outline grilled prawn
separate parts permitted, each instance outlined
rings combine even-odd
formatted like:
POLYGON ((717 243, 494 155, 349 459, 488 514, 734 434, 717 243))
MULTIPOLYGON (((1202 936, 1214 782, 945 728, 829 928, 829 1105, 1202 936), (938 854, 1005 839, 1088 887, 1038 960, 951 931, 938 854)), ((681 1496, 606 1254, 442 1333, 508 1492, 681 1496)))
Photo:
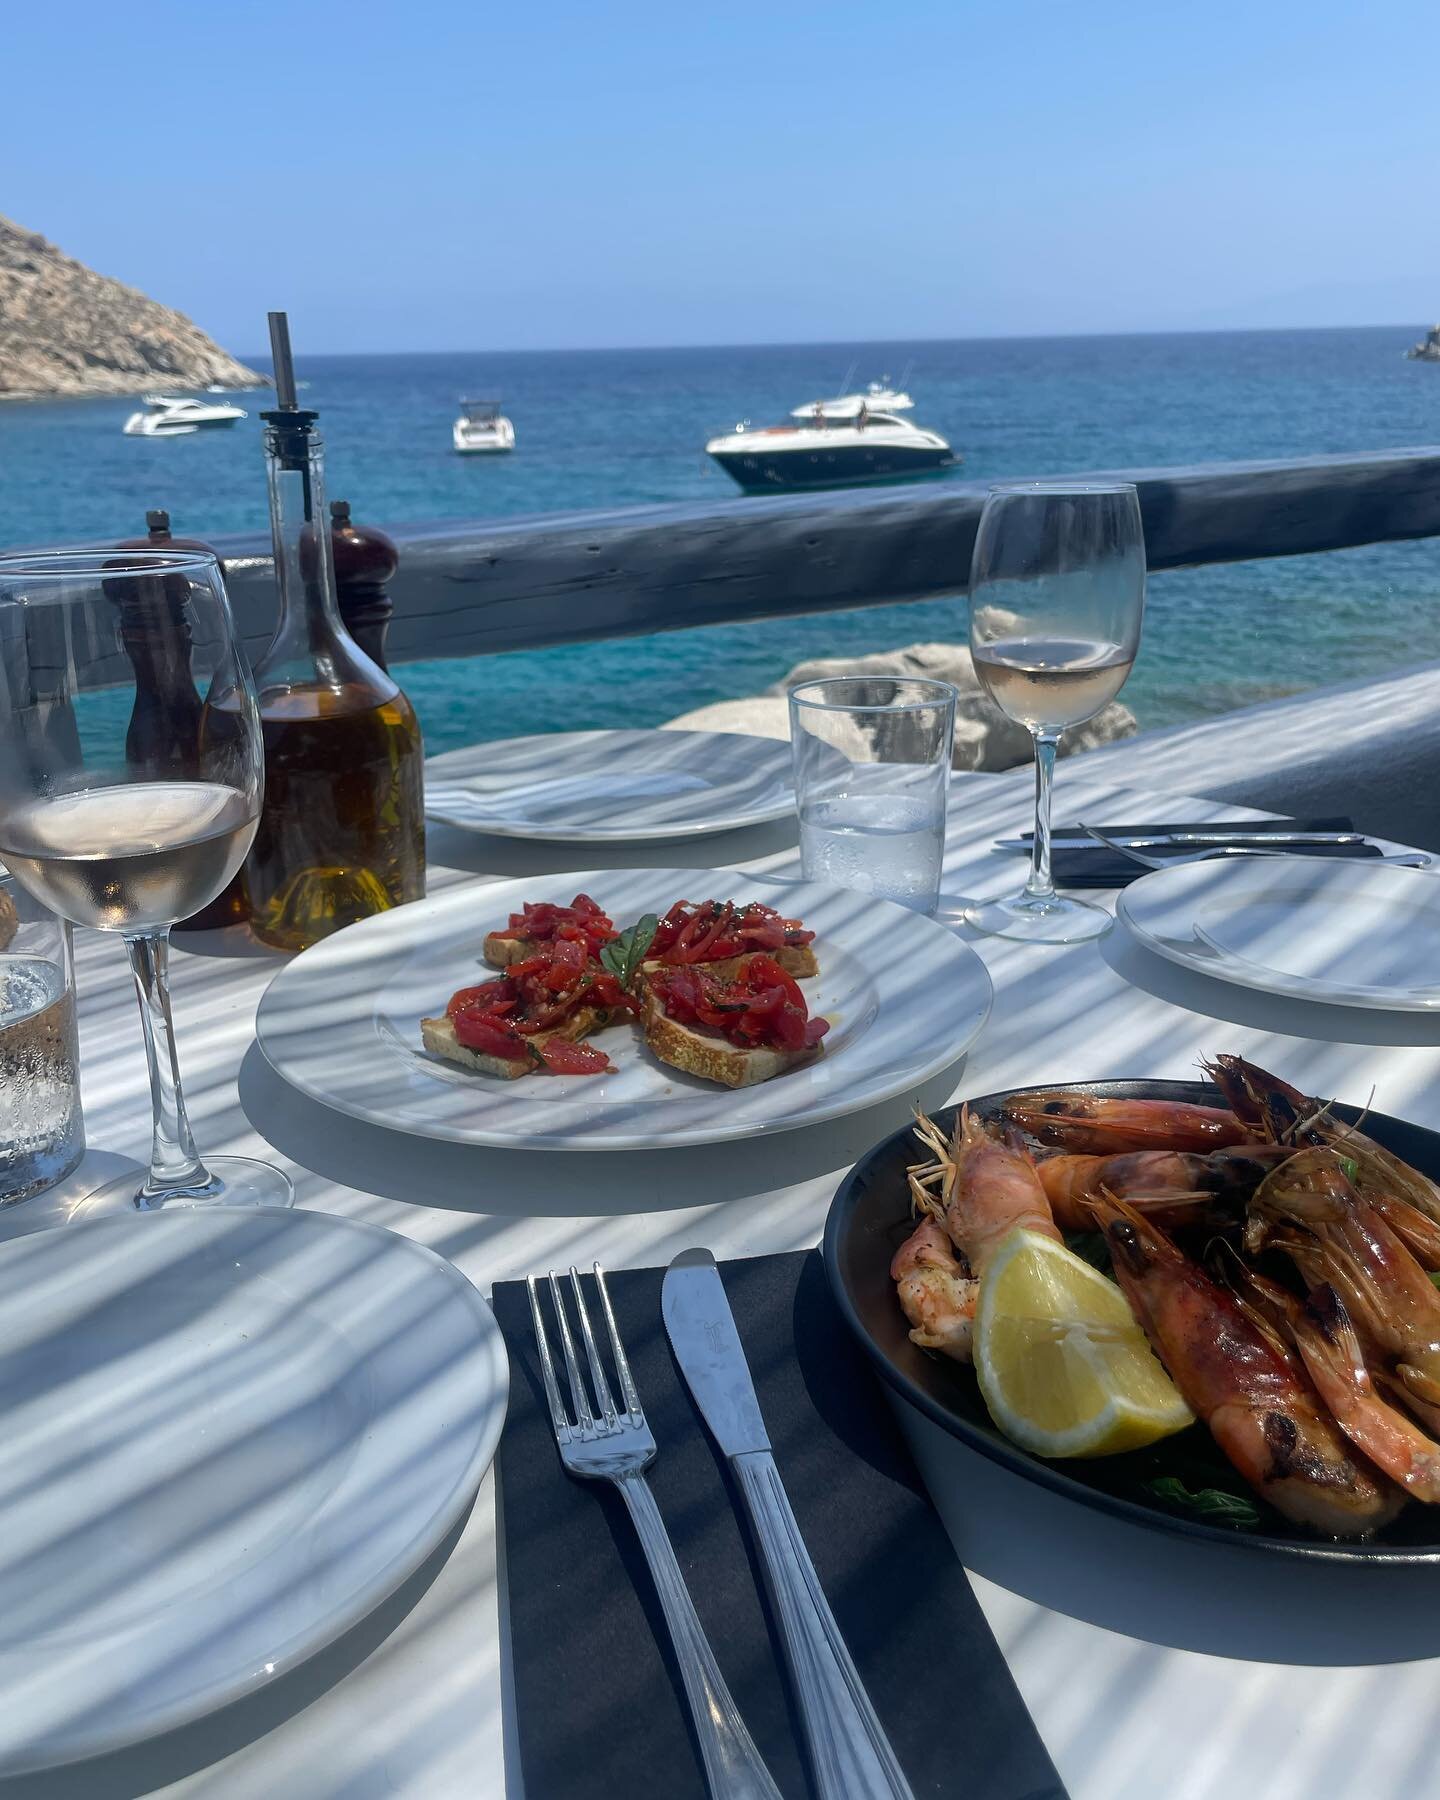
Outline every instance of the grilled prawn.
POLYGON ((1244 1307, 1152 1223, 1126 1204, 1103 1196, 1091 1203, 1109 1244, 1116 1277, 1151 1344, 1191 1409, 1207 1423, 1219 1447, 1249 1484, 1284 1516, 1333 1536, 1356 1537, 1372 1533, 1397 1512, 1402 1496, 1359 1460, 1319 1402, 1297 1359, 1286 1350, 1276 1333, 1261 1328, 1244 1307))

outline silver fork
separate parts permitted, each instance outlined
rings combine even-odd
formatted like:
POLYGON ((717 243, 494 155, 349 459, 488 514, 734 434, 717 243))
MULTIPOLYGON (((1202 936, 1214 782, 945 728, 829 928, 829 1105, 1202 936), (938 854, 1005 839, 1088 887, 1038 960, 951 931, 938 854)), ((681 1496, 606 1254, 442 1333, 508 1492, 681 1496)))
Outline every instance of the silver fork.
POLYGON ((546 1393, 562 1464, 574 1478, 610 1480, 623 1497, 640 1540, 673 1641, 710 1790, 716 1800, 782 1800, 737 1709, 694 1608, 665 1527, 643 1472, 656 1456, 655 1439, 648 1427, 615 1321, 601 1265, 592 1266, 608 1330, 624 1406, 616 1408, 595 1341, 577 1269, 572 1265, 569 1274, 596 1402, 594 1410, 578 1362, 559 1278, 553 1270, 548 1275, 576 1421, 572 1424, 561 1397, 534 1276, 526 1279, 546 1393))
MULTIPOLYGON (((1152 870, 1166 869, 1217 858, 1234 857, 1250 858, 1294 854, 1282 848, 1271 849, 1236 846, 1211 846, 1178 854, 1156 857, 1116 841, 1099 830, 1077 821, 1076 828, 1117 854, 1152 870)), ((1432 858, 1423 852, 1386 853, 1378 857, 1362 859, 1368 862, 1386 862, 1406 867, 1422 868, 1431 866, 1432 858)))

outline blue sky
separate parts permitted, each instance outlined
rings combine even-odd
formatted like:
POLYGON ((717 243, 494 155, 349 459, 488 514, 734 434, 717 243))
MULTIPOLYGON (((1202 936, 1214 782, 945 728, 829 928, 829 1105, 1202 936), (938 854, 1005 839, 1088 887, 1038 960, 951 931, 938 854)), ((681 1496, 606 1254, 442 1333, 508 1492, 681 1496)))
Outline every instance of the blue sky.
POLYGON ((722 343, 1408 322, 1440 314, 1440 126, 1432 8, 1399 0, 1380 5, 1213 0, 1205 6, 972 0, 722 0, 717 5, 413 0, 406 6, 330 0, 156 0, 141 10, 84 1, 7 10, 0 136, 0 209, 92 265, 186 311, 234 350, 258 350, 268 306, 288 306, 298 344, 313 352, 722 343))

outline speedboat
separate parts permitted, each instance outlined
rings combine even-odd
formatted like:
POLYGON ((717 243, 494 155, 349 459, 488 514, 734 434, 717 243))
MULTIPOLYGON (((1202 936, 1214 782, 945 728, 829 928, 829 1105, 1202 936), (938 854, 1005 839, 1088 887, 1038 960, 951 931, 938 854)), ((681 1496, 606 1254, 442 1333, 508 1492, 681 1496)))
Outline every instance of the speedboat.
POLYGON ((201 430, 233 426, 236 421, 247 417, 245 410, 231 404, 204 401, 194 398, 147 394, 142 397, 144 410, 137 411, 128 417, 123 428, 125 435, 166 436, 190 435, 201 430))
POLYGON ((744 489, 748 491, 811 488, 903 480, 944 471, 961 461, 941 435, 900 416, 915 407, 911 396, 874 381, 864 392, 811 402, 793 410, 785 424, 756 428, 743 421, 731 433, 709 440, 705 451, 744 489))
POLYGON ((1407 359, 1440 362, 1440 322, 1429 329, 1425 337, 1406 352, 1407 359))
POLYGON ((464 454, 509 452, 514 449, 515 434, 512 422, 499 412, 499 402, 468 400, 461 398, 461 413, 454 423, 452 431, 454 450, 464 454))

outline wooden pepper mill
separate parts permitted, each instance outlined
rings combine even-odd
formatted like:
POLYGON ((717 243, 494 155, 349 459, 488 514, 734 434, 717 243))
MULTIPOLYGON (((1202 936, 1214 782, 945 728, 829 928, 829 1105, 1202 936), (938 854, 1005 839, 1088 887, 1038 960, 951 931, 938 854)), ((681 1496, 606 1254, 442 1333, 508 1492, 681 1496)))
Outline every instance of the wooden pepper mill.
POLYGON ((399 551, 393 540, 376 528, 357 525, 352 521, 349 501, 341 499, 330 502, 333 557, 338 607, 345 626, 362 650, 383 669, 387 669, 386 640, 394 606, 385 586, 399 568, 399 551))

